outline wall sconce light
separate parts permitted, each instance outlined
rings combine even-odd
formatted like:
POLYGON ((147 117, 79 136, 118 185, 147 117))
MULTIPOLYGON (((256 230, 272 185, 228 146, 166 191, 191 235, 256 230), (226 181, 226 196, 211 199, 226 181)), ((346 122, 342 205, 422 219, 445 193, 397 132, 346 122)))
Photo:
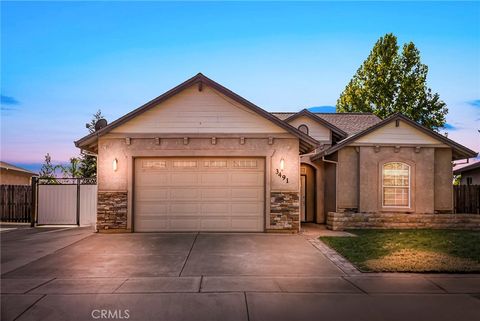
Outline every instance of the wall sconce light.
POLYGON ((282 158, 280 161, 280 169, 283 170, 284 170, 285 166, 285 160, 282 158))
POLYGON ((117 171, 118 167, 118 160, 115 158, 112 163, 112 165, 113 171, 117 171))

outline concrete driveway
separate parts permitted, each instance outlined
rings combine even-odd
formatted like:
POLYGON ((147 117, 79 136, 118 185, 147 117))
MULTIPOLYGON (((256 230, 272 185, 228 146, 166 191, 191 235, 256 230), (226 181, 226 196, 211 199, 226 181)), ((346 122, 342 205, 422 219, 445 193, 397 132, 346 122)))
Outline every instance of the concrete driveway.
POLYGON ((2 277, 1 281, 2 303, 2 320, 85 320, 108 319, 151 320, 333 320, 480 320, 480 278, 475 275, 452 276, 380 275, 371 276, 345 274, 302 235, 185 233, 173 234, 94 234, 77 229, 70 230, 35 232, 9 232, 2 233, 2 277), (14 259, 26 250, 30 255, 40 239, 45 241, 41 253, 28 262, 28 258, 14 259), (9 265, 9 270, 3 271, 4 258, 9 265), (49 243, 49 237, 57 240, 49 243))

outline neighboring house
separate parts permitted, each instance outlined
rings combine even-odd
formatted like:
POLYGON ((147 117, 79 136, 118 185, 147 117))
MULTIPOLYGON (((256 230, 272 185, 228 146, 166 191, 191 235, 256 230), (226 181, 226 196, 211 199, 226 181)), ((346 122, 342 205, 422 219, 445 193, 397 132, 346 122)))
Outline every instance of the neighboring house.
POLYGON ((0 185, 31 185, 31 177, 38 175, 33 172, 27 170, 5 162, 0 161, 0 185))
POLYGON ((456 175, 461 175, 460 184, 461 185, 480 185, 480 161, 478 161, 474 163, 455 170, 454 170, 453 174, 456 175))
POLYGON ((336 219, 332 215, 348 212, 366 216, 396 213, 427 214, 452 212, 452 161, 477 156, 475 152, 398 114, 383 120, 369 113, 315 114, 306 110, 296 113, 269 113, 205 76, 199 74, 99 130, 75 142, 77 147, 98 154, 98 205, 97 228, 134 231, 299 231, 300 221, 322 223, 336 219))

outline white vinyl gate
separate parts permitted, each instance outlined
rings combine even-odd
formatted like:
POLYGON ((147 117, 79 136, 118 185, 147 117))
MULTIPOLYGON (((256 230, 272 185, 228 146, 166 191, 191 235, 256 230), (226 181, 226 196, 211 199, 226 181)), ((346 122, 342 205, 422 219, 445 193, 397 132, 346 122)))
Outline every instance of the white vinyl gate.
POLYGON ((78 224, 82 226, 91 225, 95 224, 96 220, 97 204, 97 185, 65 184, 45 184, 41 182, 36 186, 38 187, 37 210, 37 224, 41 225, 52 224, 58 224, 73 225, 78 224))

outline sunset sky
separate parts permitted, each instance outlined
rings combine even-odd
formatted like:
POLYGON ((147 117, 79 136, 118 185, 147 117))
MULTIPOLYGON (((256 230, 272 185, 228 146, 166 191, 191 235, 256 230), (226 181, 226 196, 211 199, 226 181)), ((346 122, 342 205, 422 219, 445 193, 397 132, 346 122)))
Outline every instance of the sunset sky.
POLYGON ((64 162, 79 153, 72 142, 87 134, 85 124, 99 108, 110 122, 200 72, 269 111, 295 111, 312 106, 333 106, 344 88, 380 36, 392 32, 398 37, 400 45, 412 40, 421 52, 422 62, 429 66, 428 84, 448 104, 447 129, 449 137, 476 151, 480 150, 480 19, 480 2, 436 2, 414 3, 409 2, 303 3, 244 3, 78 2, 1 2, 1 160, 37 170, 47 151, 55 162, 64 162))

